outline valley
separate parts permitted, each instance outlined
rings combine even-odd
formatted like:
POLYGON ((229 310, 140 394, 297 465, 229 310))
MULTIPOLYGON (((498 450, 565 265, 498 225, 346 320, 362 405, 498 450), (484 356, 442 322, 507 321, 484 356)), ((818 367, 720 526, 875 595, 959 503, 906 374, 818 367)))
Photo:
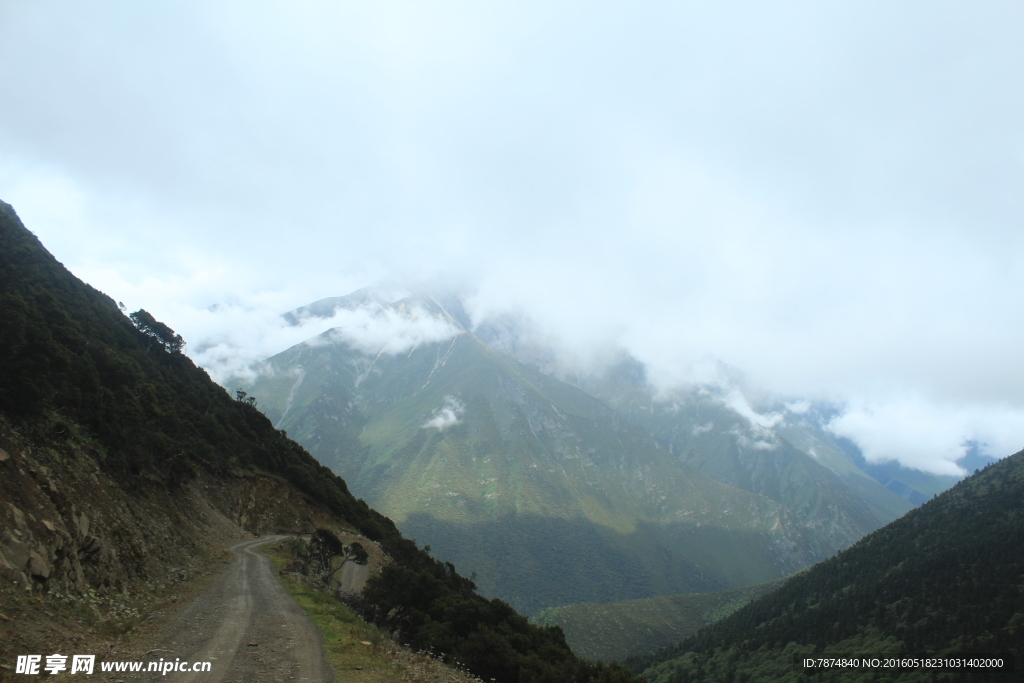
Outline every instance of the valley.
POLYGON ((438 556, 474 574, 483 593, 503 598, 527 614, 572 603, 606 603, 664 595, 728 590, 779 579, 826 558, 914 507, 912 503, 862 470, 823 428, 820 415, 787 411, 780 401, 756 412, 737 387, 699 387, 656 398, 640 364, 627 358, 588 377, 561 372, 533 348, 525 354, 510 325, 472 324, 459 300, 416 292, 394 302, 377 292, 362 290, 347 296, 323 300, 284 315, 287 322, 356 316, 415 327, 428 320, 440 338, 409 342, 399 348, 365 346, 341 326, 266 360, 255 380, 229 380, 253 396, 268 417, 346 481, 356 492, 438 556))
POLYGON ((780 587, 787 579, 775 581, 721 592, 673 595, 603 604, 578 604, 546 609, 533 618, 534 623, 544 626, 559 626, 565 632, 567 642, 579 655, 591 660, 623 662, 627 657, 636 656, 674 644, 694 634, 701 629, 728 616, 751 601, 780 587))
POLYGON ((390 302, 366 292, 314 304, 290 315, 336 315, 339 308, 406 330, 374 348, 344 329, 333 329, 265 361, 258 377, 231 396, 181 353, 185 340, 143 310, 127 315, 112 300, 69 275, 22 226, 9 206, 0 204, 0 314, 4 322, 0 352, 0 565, 3 662, 55 647, 96 653, 102 662, 137 655, 143 632, 153 634, 157 648, 220 661, 217 677, 327 676, 320 654, 302 649, 315 638, 272 574, 268 560, 251 552, 264 535, 301 536, 285 565, 320 596, 311 599, 319 624, 366 622, 366 629, 460 666, 484 680, 628 682, 641 673, 652 681, 785 679, 796 653, 854 651, 983 653, 990 646, 1015 657, 1019 623, 1021 454, 990 465, 959 483, 890 466, 872 466, 827 430, 827 407, 766 397, 751 401, 739 382, 682 389, 670 396, 655 394, 629 357, 584 377, 529 360, 466 319, 456 303, 420 294, 390 302), (581 659, 626 658, 634 672, 581 659), (373 561, 335 577, 335 570, 360 557, 373 561), (228 545, 238 557, 224 568, 228 545))

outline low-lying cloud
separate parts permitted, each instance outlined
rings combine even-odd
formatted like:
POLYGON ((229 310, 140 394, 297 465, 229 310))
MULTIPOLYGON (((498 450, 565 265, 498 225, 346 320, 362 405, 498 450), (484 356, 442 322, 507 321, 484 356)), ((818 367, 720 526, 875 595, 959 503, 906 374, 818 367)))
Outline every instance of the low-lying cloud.
POLYGON ((745 434, 735 428, 731 433, 736 437, 738 444, 742 447, 758 450, 773 450, 778 447, 778 442, 772 429, 784 420, 782 413, 774 413, 762 414, 755 411, 745 396, 739 389, 733 388, 721 399, 724 405, 745 419, 749 426, 750 435, 745 434))
MULTIPOLYGON (((177 300, 149 283, 149 287, 123 287, 132 294, 131 301, 145 301, 149 292, 161 305, 149 307, 157 318, 167 322, 185 337, 187 354, 216 381, 223 384, 233 379, 251 380, 260 372, 266 371, 265 360, 298 344, 342 343, 370 355, 404 353, 419 345, 450 339, 461 332, 446 319, 433 316, 422 308, 414 306, 401 311, 379 307, 366 307, 353 310, 339 309, 329 318, 307 317, 292 325, 280 314, 289 307, 295 308, 295 294, 245 294, 216 305, 197 309, 189 305, 187 298, 177 300)), ((299 299, 297 303, 306 304, 310 301, 299 299)))
POLYGON ((445 396, 444 403, 440 408, 434 410, 432 418, 427 421, 420 427, 424 429, 434 428, 441 432, 450 427, 460 424, 465 407, 463 403, 453 396, 449 395, 445 396))
POLYGON ((335 343, 344 343, 366 354, 385 354, 394 355, 406 352, 420 345, 438 342, 452 338, 462 332, 445 319, 433 316, 422 308, 415 307, 402 311, 387 308, 379 310, 360 308, 353 310, 341 309, 329 320, 332 328, 327 336, 335 343))
POLYGON ((757 432, 767 432, 780 423, 783 419, 783 415, 779 413, 772 413, 764 414, 758 413, 751 407, 749 402, 742 392, 737 389, 733 389, 724 397, 723 402, 726 406, 747 420, 757 432))
POLYGON ((878 402, 858 400, 850 402, 842 413, 830 420, 827 427, 833 433, 853 440, 861 449, 867 461, 873 463, 895 461, 905 466, 937 474, 960 476, 966 473, 957 463, 974 444, 983 455, 998 458, 1015 453, 1024 446, 1024 411, 1005 405, 973 406, 935 404, 918 397, 878 402))
MULTIPOLYGON (((715 399, 746 420, 747 429, 732 433, 741 447, 768 450, 779 446, 773 430, 788 419, 797 420, 807 417, 815 405, 827 406, 835 413, 823 426, 834 434, 853 440, 871 463, 892 461, 906 467, 937 474, 961 476, 966 472, 957 462, 973 448, 984 457, 1001 458, 1024 448, 1024 409, 1009 403, 980 402, 967 395, 946 400, 922 394, 913 399, 899 398, 881 382, 878 370, 873 373, 874 384, 883 386, 873 392, 860 392, 863 380, 829 381, 817 386, 812 383, 785 384, 757 383, 738 369, 706 354, 694 361, 655 354, 643 355, 644 345, 629 345, 611 336, 561 334, 559 325, 546 327, 520 310, 510 325, 520 333, 502 347, 510 353, 526 350, 525 359, 572 381, 574 373, 599 375, 628 354, 642 359, 654 400, 671 405, 692 390, 715 399), (778 407, 777 411, 757 412, 748 397, 754 395, 778 407)), ((500 306, 484 304, 478 296, 473 302, 477 317, 486 321, 500 316, 500 306)), ((711 429, 710 423, 693 427, 694 436, 711 429)), ((580 324, 578 329, 591 332, 596 328, 580 324)), ((651 324, 656 328, 664 323, 652 317, 651 324)), ((890 380, 905 378, 896 372, 890 380)), ((823 419, 818 415, 810 415, 811 420, 823 419)))

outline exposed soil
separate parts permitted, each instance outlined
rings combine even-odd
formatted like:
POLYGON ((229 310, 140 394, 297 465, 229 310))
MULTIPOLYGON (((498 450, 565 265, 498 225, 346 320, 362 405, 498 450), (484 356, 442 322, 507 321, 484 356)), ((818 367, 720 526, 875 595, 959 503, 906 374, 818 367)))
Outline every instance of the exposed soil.
MULTIPOLYGON (((296 675, 293 667, 260 663, 299 635, 274 638, 274 618, 297 608, 288 598, 288 608, 280 607, 285 596, 269 566, 243 544, 235 561, 223 549, 261 534, 302 534, 324 527, 343 537, 351 528, 284 482, 262 473, 237 473, 222 479, 203 474, 173 491, 144 480, 120 481, 109 476, 99 464, 97 451, 82 440, 51 442, 23 434, 0 416, 0 681, 35 679, 14 674, 17 655, 96 654, 96 678, 102 661, 157 659, 168 654, 140 649, 177 618, 173 614, 200 592, 204 597, 187 610, 207 610, 218 603, 225 616, 267 610, 269 615, 263 632, 238 636, 246 642, 232 667, 249 661, 252 668, 223 679, 202 673, 202 681, 229 680, 328 680, 296 675), (245 584, 252 596, 230 603, 211 596, 225 595, 245 584)), ((217 633, 197 630, 196 639, 212 639, 217 633)), ((216 613, 198 613, 197 620, 210 621, 216 613)), ((363 540, 372 555, 380 550, 363 540)))
POLYGON ((140 661, 164 661, 212 662, 210 672, 171 673, 163 677, 153 673, 123 674, 123 680, 152 680, 155 676, 173 683, 200 683, 283 681, 306 681, 324 683, 333 680, 329 668, 324 661, 319 632, 306 614, 285 591, 269 558, 255 550, 258 546, 280 539, 278 535, 240 542, 230 548, 235 557, 188 607, 168 620, 158 633, 152 634, 152 647, 145 651, 133 649, 119 652, 118 657, 140 661))

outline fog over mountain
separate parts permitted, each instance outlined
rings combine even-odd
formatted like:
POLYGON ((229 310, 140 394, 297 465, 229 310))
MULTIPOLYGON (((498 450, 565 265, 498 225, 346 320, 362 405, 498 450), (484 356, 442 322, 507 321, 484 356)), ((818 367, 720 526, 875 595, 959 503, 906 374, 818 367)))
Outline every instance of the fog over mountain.
POLYGON ((0 193, 72 272, 134 309, 144 307, 186 337, 188 353, 220 380, 333 327, 351 343, 396 353, 452 333, 434 318, 376 317, 356 312, 295 327, 281 313, 370 285, 459 292, 473 325, 511 315, 565 366, 594 371, 626 352, 645 365, 647 378, 664 397, 681 387, 735 386, 729 405, 755 423, 773 413, 755 411, 759 394, 790 402, 795 411, 822 402, 835 407, 830 429, 856 443, 870 462, 896 461, 937 473, 956 473, 958 458, 971 449, 1000 458, 1024 446, 1024 373, 1020 292, 1024 290, 1024 92, 1011 86, 1024 78, 1024 8, 1013 2, 692 4, 578 3, 178 3, 155 6, 108 2, 77 6, 38 2, 0 4, 0 84, 10 105, 0 110, 0 193), (724 366, 743 374, 741 385, 720 375, 724 366))

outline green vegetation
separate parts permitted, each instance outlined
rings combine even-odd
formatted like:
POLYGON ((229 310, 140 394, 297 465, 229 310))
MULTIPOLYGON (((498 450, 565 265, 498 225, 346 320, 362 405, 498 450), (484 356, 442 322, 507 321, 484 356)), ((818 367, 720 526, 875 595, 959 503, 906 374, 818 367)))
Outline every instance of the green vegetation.
MULTIPOLYGON (((873 479, 841 448, 835 437, 821 428, 821 420, 789 413, 783 405, 758 406, 758 411, 786 416, 767 432, 752 431, 746 419, 724 404, 727 397, 707 388, 678 391, 670 400, 655 401, 653 389, 648 385, 642 363, 626 357, 597 376, 580 379, 580 386, 615 408, 617 412, 652 435, 661 446, 712 479, 765 496, 786 506, 801 524, 815 527, 838 550, 912 509, 914 505, 873 479), (757 441, 772 447, 758 448, 757 441)), ((917 480, 930 482, 941 478, 921 473, 917 480)), ((956 482, 941 480, 941 491, 956 482)))
POLYGON ((387 580, 373 582, 365 608, 373 620, 416 647, 459 659, 475 673, 502 681, 627 681, 633 679, 625 670, 591 666, 573 656, 558 630, 534 627, 505 604, 475 595, 472 583, 400 536, 392 522, 349 493, 346 483, 275 427, 245 396, 231 397, 181 353, 184 341, 169 328, 141 310, 129 319, 110 298, 81 282, 60 265, 24 227, 10 206, 0 202, 0 409, 23 435, 38 433, 40 442, 51 442, 69 433, 92 445, 102 466, 128 491, 141 490, 143 482, 176 491, 201 472, 222 478, 259 471, 287 482, 373 540, 379 540, 395 561, 388 569, 387 580))
MULTIPOLYGON (((416 650, 437 653, 448 663, 461 666, 486 679, 517 681, 632 681, 633 677, 620 667, 582 662, 571 654, 558 627, 540 628, 532 625, 501 600, 487 600, 476 594, 474 582, 458 575, 451 564, 435 561, 405 538, 382 543, 389 557, 399 561, 384 565, 378 575, 372 575, 361 595, 338 594, 342 601, 368 621, 376 624, 389 633, 397 633, 401 642, 416 650)), ((328 557, 345 551, 331 533, 320 530, 312 537, 308 545, 294 541, 281 544, 276 552, 289 560, 281 566, 304 572, 306 585, 321 584, 313 591, 319 595, 328 586, 323 581, 330 565, 328 557)), ((350 612, 331 609, 324 615, 354 624, 357 618, 340 616, 350 612)), ((333 624, 330 629, 345 629, 341 624, 333 624)), ((332 604, 338 603, 332 599, 321 598, 332 604)))
MULTIPOLYGON (((1022 452, 990 466, 832 558, 791 579, 780 588, 682 642, 647 656, 627 660, 628 666, 654 682, 795 680, 798 674, 792 657, 797 654, 1008 654, 1021 666, 1024 624, 1024 456, 1022 452)), ((919 671, 902 674, 899 680, 961 680, 965 672, 919 671)), ((876 680, 876 672, 851 673, 841 680, 876 680)))
POLYGON ((503 681, 560 681, 626 682, 632 680, 630 673, 616 665, 593 664, 579 660, 570 651, 559 628, 533 626, 506 603, 497 599, 488 600, 476 594, 473 582, 458 575, 453 565, 435 560, 419 550, 407 538, 382 542, 389 555, 397 560, 368 581, 360 611, 372 621, 391 631, 399 631, 402 641, 415 648, 443 653, 482 678, 503 681))
POLYGON ((578 604, 544 610, 530 621, 542 626, 558 626, 562 629, 571 648, 577 655, 592 661, 623 661, 627 656, 641 654, 682 640, 708 625, 728 616, 752 600, 782 585, 783 580, 721 592, 673 595, 605 604, 578 604))
POLYGON ((142 310, 127 318, 112 299, 76 279, 23 227, 9 205, 0 205, 0 409, 31 429, 40 427, 44 416, 56 416, 58 434, 68 431, 62 420, 79 425, 96 446, 106 470, 130 483, 135 476, 175 486, 193 477, 198 467, 222 475, 237 471, 263 471, 281 477, 374 539, 398 533, 390 521, 350 495, 344 481, 275 429, 262 413, 246 403, 234 400, 180 352, 184 343, 171 329, 142 310))
MULTIPOLYGON (((290 594, 307 613, 321 632, 326 659, 334 671, 337 680, 344 680, 358 670, 359 680, 369 683, 388 683, 400 681, 444 681, 452 683, 471 683, 479 679, 445 665, 441 661, 427 653, 417 652, 393 642, 386 633, 362 619, 340 600, 308 577, 292 573, 282 572, 281 579, 290 594)), ((305 552, 305 544, 294 538, 263 550, 271 557, 278 570, 285 570, 291 561, 305 552)))
MULTIPOLYGON (((437 556, 477 575, 481 593, 502 598, 531 616, 550 606, 584 602, 604 603, 669 594, 722 591, 778 579, 830 556, 915 506, 865 472, 821 426, 822 421, 791 413, 766 436, 726 404, 728 396, 681 392, 671 401, 656 401, 639 362, 628 358, 598 377, 558 379, 516 360, 499 332, 482 325, 475 336, 457 306, 420 293, 392 304, 365 290, 347 296, 323 300, 284 316, 293 323, 308 315, 330 316, 336 308, 383 307, 397 313, 417 308, 450 324, 460 334, 399 353, 366 353, 343 342, 332 332, 269 358, 261 375, 244 386, 270 418, 410 536, 430 545, 437 556), (450 401, 459 418, 443 429, 425 426, 450 401)), ((781 405, 762 410, 786 412, 781 405)))
MULTIPOLYGON (((790 508, 769 490, 756 491, 716 480, 658 444, 654 438, 581 389, 532 369, 467 333, 397 355, 364 353, 331 339, 329 332, 315 344, 301 344, 270 359, 264 374, 245 388, 276 423, 349 483, 353 491, 394 520, 405 534, 431 546, 438 557, 476 574, 483 594, 501 597, 529 615, 555 605, 583 602, 603 603, 668 594, 720 591, 778 579, 830 555, 879 525, 866 508, 823 467, 802 456, 801 467, 781 467, 795 492, 790 508), (424 425, 448 402, 458 406, 458 421, 442 430, 424 425)), ((775 472, 769 457, 761 455, 765 471, 775 472)), ((771 457, 798 456, 789 450, 771 457)))

